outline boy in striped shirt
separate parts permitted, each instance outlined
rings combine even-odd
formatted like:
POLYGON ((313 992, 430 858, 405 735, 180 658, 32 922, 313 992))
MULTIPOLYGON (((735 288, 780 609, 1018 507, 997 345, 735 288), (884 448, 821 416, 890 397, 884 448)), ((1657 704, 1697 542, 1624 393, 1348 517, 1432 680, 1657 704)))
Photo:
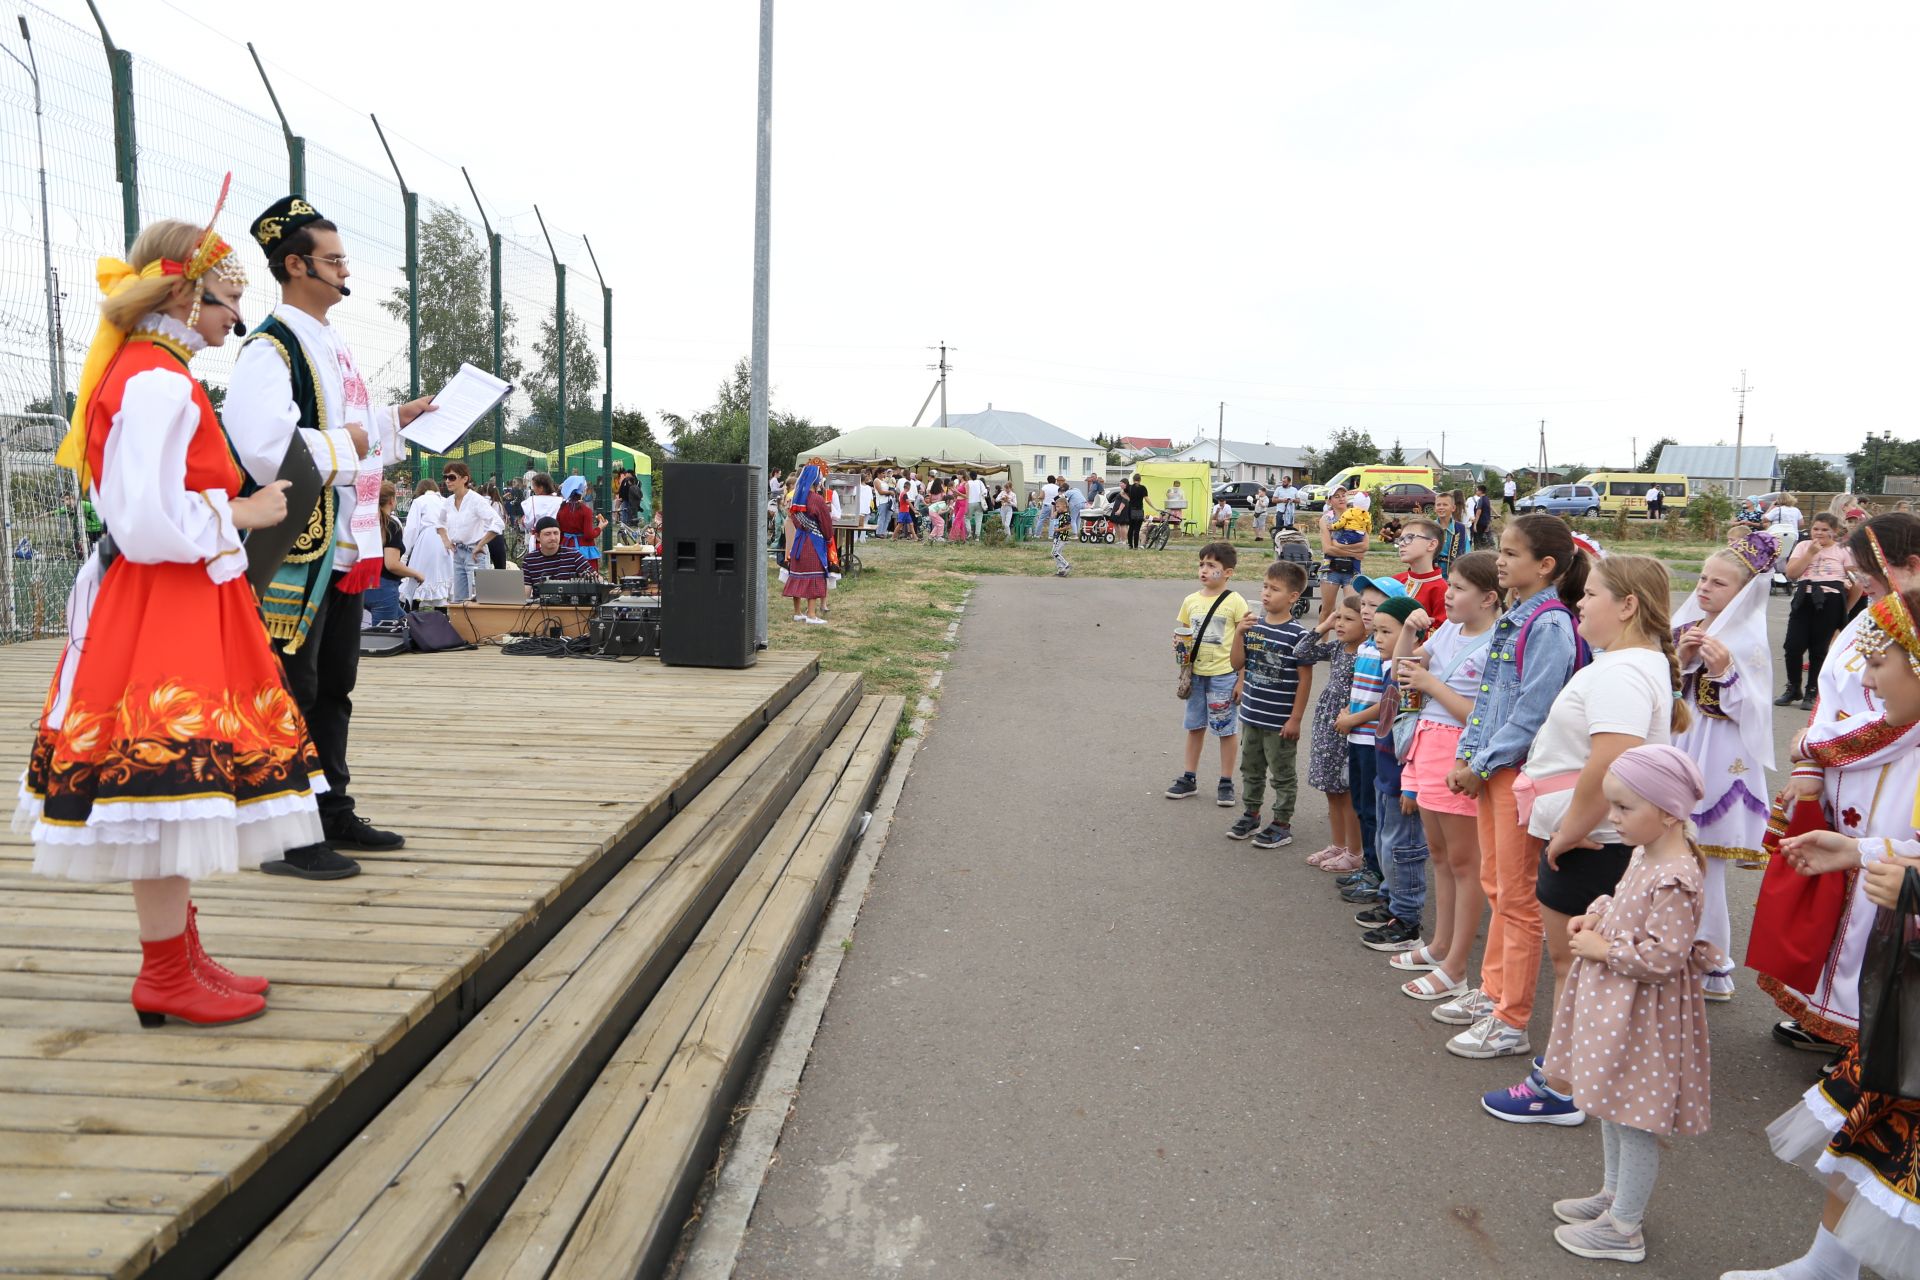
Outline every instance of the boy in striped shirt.
POLYGON ((1377 807, 1362 801, 1373 798, 1376 770, 1376 746, 1375 723, 1386 684, 1386 662, 1372 638, 1374 610, 1392 594, 1405 594, 1397 581, 1393 593, 1383 589, 1384 580, 1378 581, 1361 576, 1354 583, 1363 601, 1362 615, 1369 634, 1356 653, 1348 711, 1336 719, 1336 729, 1346 736, 1348 747, 1348 777, 1361 830, 1363 866, 1342 892, 1342 900, 1352 903, 1375 903, 1384 878, 1376 851, 1377 807))
POLYGON ((1232 666, 1243 673, 1239 713, 1242 790, 1245 812, 1226 834, 1236 840, 1252 839, 1256 848, 1273 849, 1293 843, 1290 824, 1297 795, 1297 746, 1302 726, 1302 711, 1311 693, 1312 668, 1296 666, 1294 648, 1310 633, 1292 618, 1292 609, 1307 585, 1306 571, 1296 562, 1276 561, 1267 567, 1260 594, 1261 613, 1250 613, 1236 626, 1231 653, 1232 666), (1268 825, 1261 827, 1261 808, 1269 782, 1275 795, 1268 825))

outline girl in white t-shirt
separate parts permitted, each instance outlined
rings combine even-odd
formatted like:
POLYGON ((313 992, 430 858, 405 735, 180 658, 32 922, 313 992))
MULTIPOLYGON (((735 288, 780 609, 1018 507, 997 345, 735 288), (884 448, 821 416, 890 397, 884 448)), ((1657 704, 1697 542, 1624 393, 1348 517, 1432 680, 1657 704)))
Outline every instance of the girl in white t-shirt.
MULTIPOLYGON (((1394 664, 1402 690, 1424 700, 1403 778, 1403 789, 1414 791, 1429 849, 1435 911, 1432 943, 1389 958, 1394 969, 1424 974, 1402 985, 1403 994, 1428 1002, 1461 995, 1486 901, 1480 882, 1480 855, 1476 798, 1451 791, 1444 780, 1455 764, 1460 738, 1482 683, 1494 622, 1501 611, 1496 553, 1481 551, 1458 557, 1449 568, 1446 597, 1447 621, 1414 653, 1415 661, 1394 664)), ((1409 624, 1402 635, 1412 636, 1415 627, 1409 624)))
MULTIPOLYGON (((1634 746, 1667 744, 1691 722, 1671 625, 1671 582, 1664 562, 1650 556, 1614 555, 1594 563, 1580 608, 1580 636, 1599 653, 1573 675, 1553 703, 1524 768, 1525 780, 1516 789, 1530 836, 1546 842, 1538 875, 1537 895, 1557 992, 1564 989, 1572 961, 1570 921, 1584 915, 1594 899, 1613 892, 1633 855, 1609 820, 1602 784, 1615 759, 1634 746)), ((1570 1081, 1544 1079, 1536 1059, 1535 1068, 1521 1084, 1484 1095, 1483 1107, 1496 1117, 1523 1123, 1579 1124, 1585 1117, 1571 1099, 1570 1081)))

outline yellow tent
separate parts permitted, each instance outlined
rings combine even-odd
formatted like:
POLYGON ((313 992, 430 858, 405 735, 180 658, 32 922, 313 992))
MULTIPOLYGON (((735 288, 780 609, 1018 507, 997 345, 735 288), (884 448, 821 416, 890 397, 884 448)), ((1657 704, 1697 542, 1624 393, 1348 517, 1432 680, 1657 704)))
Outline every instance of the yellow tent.
POLYGON ((1205 527, 1205 519, 1212 502, 1211 469, 1209 463, 1194 461, 1143 461, 1132 468, 1148 491, 1147 517, 1151 519, 1165 508, 1167 494, 1175 482, 1179 482, 1188 502, 1185 532, 1194 533, 1205 527))

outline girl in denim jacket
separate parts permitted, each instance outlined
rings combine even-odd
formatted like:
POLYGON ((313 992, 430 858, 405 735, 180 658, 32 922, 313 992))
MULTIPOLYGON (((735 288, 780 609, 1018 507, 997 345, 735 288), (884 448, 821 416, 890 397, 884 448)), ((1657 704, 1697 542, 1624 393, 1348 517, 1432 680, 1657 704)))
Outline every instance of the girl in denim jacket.
POLYGON ((1435 1007, 1436 1021, 1471 1029, 1446 1045, 1457 1056, 1484 1058, 1532 1052, 1527 1035, 1544 940, 1536 884, 1541 842, 1528 836, 1514 791, 1520 768, 1555 699, 1575 669, 1580 648, 1572 611, 1583 596, 1589 565, 1563 519, 1531 513, 1509 521, 1499 537, 1498 580, 1515 604, 1494 624, 1486 675, 1458 747, 1458 762, 1446 782, 1455 793, 1477 797, 1482 882, 1491 910, 1480 984, 1456 1000, 1435 1007))

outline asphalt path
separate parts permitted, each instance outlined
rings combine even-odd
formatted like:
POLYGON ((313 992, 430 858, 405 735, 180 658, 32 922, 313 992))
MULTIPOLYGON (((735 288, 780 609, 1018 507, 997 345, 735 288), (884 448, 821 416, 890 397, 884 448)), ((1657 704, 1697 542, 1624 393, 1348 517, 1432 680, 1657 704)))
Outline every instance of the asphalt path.
MULTIPOLYGON (((1462 1061, 1442 1049, 1450 1029, 1396 989, 1401 976, 1361 944, 1331 880, 1301 861, 1328 841, 1324 803, 1303 785, 1292 849, 1263 852, 1223 836, 1235 814, 1211 801, 1213 760, 1202 760, 1202 797, 1170 802, 1161 794, 1180 766, 1180 710, 1171 692, 1170 623, 1190 581, 988 578, 972 596, 930 735, 920 751, 735 1272, 747 1280, 916 1276, 1094 1278, 1593 1276, 1714 1277, 1725 1267, 1774 1265, 1804 1251, 1821 1206, 1814 1182, 1772 1157, 1763 1130, 1812 1081, 1819 1059, 1772 1043, 1773 1006, 1744 970, 1735 1002, 1713 1008, 1713 1131, 1668 1143, 1647 1223, 1650 1257, 1638 1267, 1578 1260, 1554 1244, 1551 1200, 1596 1190, 1601 1172, 1600 1127, 1513 1126, 1482 1113, 1479 1094, 1522 1078, 1525 1060, 1462 1061)), ((1730 882, 1738 956, 1760 874, 1735 870, 1730 882)), ((1544 965, 1532 1042, 1546 1043, 1552 978, 1544 965)), ((1800 712, 1778 713, 1782 757, 1800 712)))

